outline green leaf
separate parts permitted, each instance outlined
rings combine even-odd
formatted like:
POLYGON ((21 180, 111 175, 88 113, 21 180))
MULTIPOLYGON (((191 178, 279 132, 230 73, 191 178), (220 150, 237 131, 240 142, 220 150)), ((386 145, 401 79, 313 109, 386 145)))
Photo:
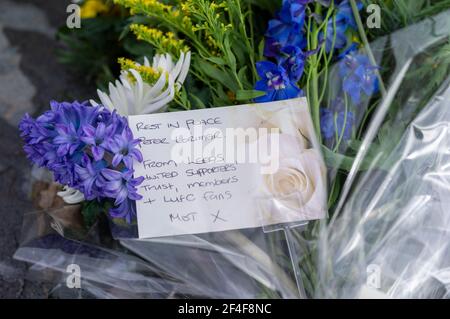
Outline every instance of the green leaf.
POLYGON ((247 88, 252 87, 252 84, 248 81, 246 71, 247 73, 247 66, 245 66, 241 68, 238 73, 238 77, 241 82, 244 86, 244 88, 247 88))
POLYGON ((261 40, 258 46, 258 50, 259 60, 263 60, 264 58, 264 49, 265 41, 263 40, 261 40))
POLYGON ((344 154, 335 153, 328 148, 324 146, 322 146, 322 150, 324 157, 326 165, 333 168, 340 169, 347 171, 350 171, 352 167, 354 160, 354 158, 343 155, 344 154))
POLYGON ((341 178, 341 173, 338 173, 335 180, 333 181, 332 186, 330 190, 328 201, 328 207, 332 207, 337 200, 341 190, 342 185, 341 178))
POLYGON ((230 105, 231 102, 229 97, 224 91, 222 86, 218 86, 216 89, 216 93, 217 94, 213 95, 213 101, 212 106, 216 107, 219 106, 230 105))
POLYGON ((238 38, 234 39, 231 43, 232 50, 236 58, 239 65, 244 65, 248 64, 250 60, 249 57, 250 54, 253 54, 253 52, 248 52, 248 50, 245 44, 243 39, 238 37, 238 38))
POLYGON ((230 90, 234 92, 238 90, 239 89, 237 84, 233 79, 230 74, 205 61, 203 61, 197 64, 197 65, 201 70, 204 74, 226 87, 230 90))
POLYGON ((226 37, 224 42, 224 46, 229 63, 229 67, 235 72, 236 70, 236 60, 235 56, 232 51, 230 45, 229 39, 230 38, 226 37))
POLYGON ((204 59, 208 60, 213 63, 221 66, 225 65, 226 63, 222 58, 218 57, 207 57, 204 59))
POLYGON ((83 202, 82 206, 82 210, 81 212, 83 217, 84 223, 87 228, 90 228, 96 221, 99 216, 106 210, 109 205, 107 202, 98 202, 97 200, 93 200, 91 201, 87 201, 83 202))
POLYGON ((263 91, 253 90, 238 90, 236 93, 236 100, 240 101, 245 100, 251 100, 258 97, 263 96, 267 93, 263 91))
POLYGON ((200 98, 193 94, 190 94, 190 97, 193 101, 196 109, 197 108, 206 108, 205 104, 203 102, 200 98))

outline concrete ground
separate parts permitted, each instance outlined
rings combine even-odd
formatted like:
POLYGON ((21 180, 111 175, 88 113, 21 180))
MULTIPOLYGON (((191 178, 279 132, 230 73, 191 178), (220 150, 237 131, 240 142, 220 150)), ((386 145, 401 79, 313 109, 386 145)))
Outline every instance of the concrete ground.
POLYGON ((30 174, 30 164, 26 159, 21 149, 22 144, 18 135, 17 124, 25 112, 35 115, 47 108, 50 100, 84 100, 93 96, 94 88, 87 88, 83 81, 72 74, 68 68, 58 63, 55 52, 59 45, 55 39, 56 28, 65 23, 67 17, 66 8, 70 1, 66 0, 0 0, 0 298, 46 298, 50 287, 26 279, 27 265, 11 258, 19 244, 23 214, 32 210, 27 191, 30 174))

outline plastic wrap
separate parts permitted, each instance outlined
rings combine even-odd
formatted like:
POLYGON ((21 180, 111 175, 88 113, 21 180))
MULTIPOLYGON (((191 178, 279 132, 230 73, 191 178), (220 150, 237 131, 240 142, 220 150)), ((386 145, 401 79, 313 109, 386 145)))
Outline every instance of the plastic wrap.
MULTIPOLYGON (((317 236, 313 242, 317 249, 316 263, 317 285, 313 297, 326 298, 449 298, 450 234, 450 216, 448 212, 450 188, 449 172, 450 76, 447 70, 443 72, 443 81, 435 85, 440 88, 428 96, 426 74, 419 78, 411 76, 421 65, 420 57, 424 55, 431 56, 448 43, 450 24, 447 11, 437 16, 395 33, 386 39, 382 39, 373 45, 379 48, 380 41, 390 45, 389 50, 395 61, 395 70, 391 75, 386 95, 372 119, 343 189, 334 215, 330 222, 316 225, 317 236), (392 148, 384 148, 385 152, 373 152, 372 143, 380 139, 380 132, 383 128, 392 148)), ((436 64, 436 68, 445 67, 436 64)))
POLYGON ((419 115, 409 126, 397 147, 388 157, 389 169, 370 169, 359 177, 343 207, 339 217, 322 229, 319 240, 321 253, 319 258, 324 267, 326 261, 332 265, 319 271, 321 288, 316 294, 321 297, 356 297, 362 292, 364 297, 367 289, 379 289, 386 297, 401 298, 438 298, 449 297, 450 253, 450 216, 448 212, 450 183, 449 165, 450 77, 442 88, 419 115), (371 274, 374 281, 368 280, 371 274))
MULTIPOLYGON (((419 90, 422 79, 407 77, 408 72, 414 68, 415 59, 425 52, 431 52, 448 40, 450 25, 447 12, 378 40, 370 46, 378 63, 387 58, 392 60, 394 65, 376 110, 369 119, 363 118, 369 104, 368 99, 356 115, 355 124, 365 136, 358 145, 344 145, 341 154, 353 147, 357 157, 353 162, 343 154, 329 166, 330 192, 342 168, 350 171, 336 203, 330 210, 329 219, 290 229, 288 242, 284 231, 261 228, 150 239, 128 239, 114 240, 110 234, 102 232, 107 219, 102 219, 79 232, 64 231, 69 224, 56 221, 54 208, 28 214, 25 219, 22 245, 16 253, 15 258, 31 263, 37 280, 48 279, 63 288, 67 275, 67 265, 78 264, 81 270, 81 289, 86 297, 105 298, 162 298, 185 297, 226 298, 368 297, 367 289, 388 297, 448 297, 448 287, 450 283, 450 217, 447 212, 450 190, 448 161, 449 151, 450 91, 448 74, 440 85, 440 90, 429 96, 419 90), (392 134, 389 146, 378 148, 372 144, 383 130, 389 132, 389 125, 399 125, 392 134), (368 280, 373 269, 380 279, 368 280), (52 275, 42 276, 44 269, 51 270, 52 275), (414 86, 404 84, 415 82, 414 86)), ((329 86, 333 87, 337 72, 337 66, 330 73, 329 86)), ((55 289, 54 296, 65 296, 62 290, 55 289)), ((325 158, 329 164, 331 153, 325 151, 325 158)))
MULTIPOLYGON (((52 228, 53 219, 41 211, 26 215, 25 230, 28 237, 13 257, 32 264, 36 267, 49 269, 58 275, 50 276, 49 280, 65 285, 68 265, 75 264, 81 268, 81 287, 86 294, 100 298, 150 298, 187 297, 222 298, 237 298, 277 297, 294 298, 298 296, 297 288, 290 267, 289 257, 282 233, 274 232, 267 236, 260 229, 214 233, 202 235, 188 235, 148 240, 124 239, 120 241, 120 248, 115 241, 108 242, 105 235, 99 236, 93 226, 89 234, 80 241, 64 237, 52 228), (98 241, 101 236, 102 242, 98 241)), ((34 277, 41 280, 46 277, 34 277)))

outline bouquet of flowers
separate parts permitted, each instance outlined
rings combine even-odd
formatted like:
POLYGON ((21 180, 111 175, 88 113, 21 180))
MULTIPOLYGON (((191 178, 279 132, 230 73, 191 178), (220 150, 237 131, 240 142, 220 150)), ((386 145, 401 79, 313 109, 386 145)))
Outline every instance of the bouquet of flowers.
MULTIPOLYGON (((151 49, 140 56, 119 58, 120 76, 107 87, 98 89, 98 97, 86 102, 51 102, 51 109, 35 118, 25 115, 19 127, 27 156, 34 165, 33 174, 36 180, 32 192, 37 210, 25 217, 23 243, 14 257, 32 263, 34 270, 53 269, 52 281, 63 282, 67 264, 78 264, 83 270, 82 296, 104 298, 152 297, 265 298, 328 297, 448 297, 449 216, 445 210, 449 184, 446 172, 450 67, 450 0, 429 1, 285 0, 281 1, 223 0, 114 0, 114 4, 130 13, 121 34, 133 35, 151 49), (258 228, 137 240, 136 201, 142 198, 136 190, 144 178, 134 175, 134 163, 142 161, 138 139, 132 134, 127 119, 131 115, 245 104, 258 108, 258 103, 291 99, 306 96, 312 121, 328 171, 328 213, 326 218, 290 230, 288 238, 281 232, 266 232, 258 228), (376 12, 383 21, 377 27, 376 12)), ((284 188, 286 195, 302 192, 303 182, 284 188)), ((55 289, 54 295, 65 293, 63 289, 55 289)))

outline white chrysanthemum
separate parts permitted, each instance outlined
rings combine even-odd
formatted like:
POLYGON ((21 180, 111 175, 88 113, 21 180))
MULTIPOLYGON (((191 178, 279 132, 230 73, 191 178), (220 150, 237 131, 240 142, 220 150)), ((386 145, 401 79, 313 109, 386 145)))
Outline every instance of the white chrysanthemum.
MULTIPOLYGON (((151 65, 146 57, 143 66, 151 67, 161 73, 157 81, 152 86, 144 81, 138 71, 131 69, 122 71, 120 81, 116 80, 115 84, 109 83, 109 95, 99 90, 97 91, 102 105, 112 110, 117 110, 118 113, 124 116, 133 115, 144 114, 164 111, 168 103, 173 100, 176 92, 181 86, 186 78, 189 69, 191 56, 190 52, 185 53, 181 52, 180 58, 175 65, 170 54, 159 55, 155 55, 151 65), (129 78, 130 72, 134 79, 129 78)), ((91 101, 92 105, 97 105, 96 101, 91 101)))

